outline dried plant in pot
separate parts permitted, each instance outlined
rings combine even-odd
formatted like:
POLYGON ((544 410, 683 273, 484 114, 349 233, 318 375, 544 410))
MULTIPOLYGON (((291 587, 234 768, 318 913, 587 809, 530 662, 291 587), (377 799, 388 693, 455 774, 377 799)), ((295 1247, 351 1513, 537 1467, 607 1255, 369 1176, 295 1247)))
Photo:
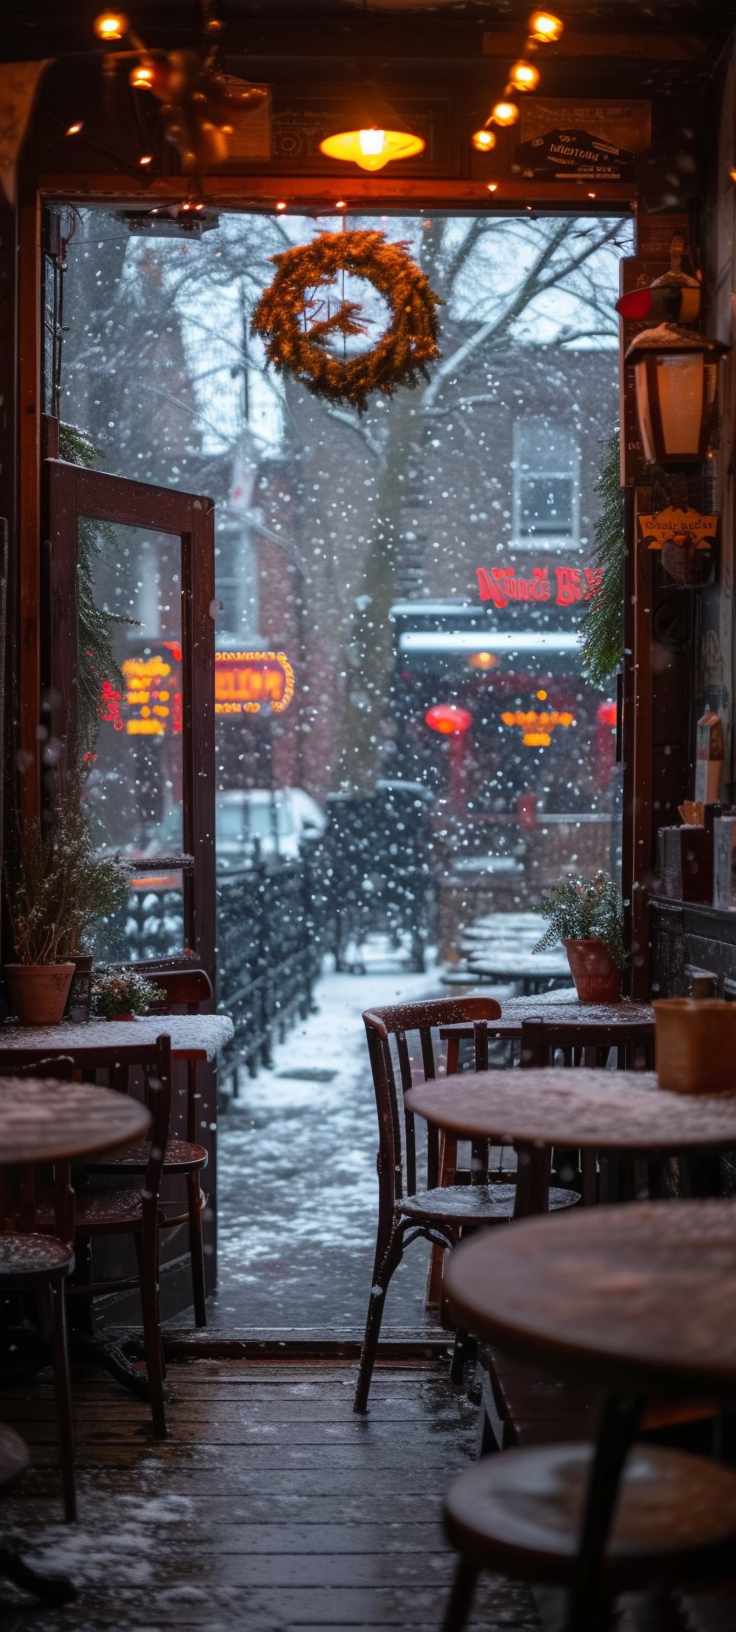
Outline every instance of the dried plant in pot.
POLYGON ((535 909, 549 920, 547 929, 533 950, 541 951, 561 942, 565 946, 579 1001, 588 1004, 614 1003, 620 1000, 623 972, 627 959, 623 936, 623 907, 619 888, 607 874, 600 872, 589 879, 568 877, 550 889, 535 909))
POLYGON ((98 920, 115 911, 127 901, 128 879, 117 857, 99 855, 94 848, 76 780, 60 798, 52 814, 19 823, 6 868, 6 887, 16 962, 6 964, 4 972, 11 1010, 23 1024, 56 1024, 61 1020, 76 967, 75 958, 84 954, 86 937, 98 920))

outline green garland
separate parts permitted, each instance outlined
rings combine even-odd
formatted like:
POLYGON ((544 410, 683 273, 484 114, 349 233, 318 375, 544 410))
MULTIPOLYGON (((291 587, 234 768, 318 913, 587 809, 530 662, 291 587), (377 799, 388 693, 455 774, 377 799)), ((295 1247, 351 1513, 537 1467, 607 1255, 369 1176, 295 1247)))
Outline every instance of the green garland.
POLYGON ((624 589, 625 525, 624 494, 620 482, 620 437, 617 429, 605 443, 600 473, 595 489, 603 501, 601 514, 595 526, 592 566, 603 571, 601 582, 581 622, 581 667, 584 677, 593 685, 604 686, 622 665, 624 645, 624 589))
POLYGON ((322 234, 310 243, 272 257, 278 269, 270 286, 260 298, 252 320, 252 331, 264 339, 267 357, 277 369, 289 371, 310 391, 335 403, 346 401, 364 412, 369 395, 377 390, 389 396, 400 386, 413 387, 428 377, 427 364, 439 356, 437 306, 442 302, 401 244, 387 243, 381 231, 359 230, 322 234), (387 302, 392 315, 389 327, 371 349, 352 359, 339 359, 326 349, 325 343, 331 336, 364 333, 358 318, 361 307, 344 299, 335 314, 305 327, 307 302, 318 289, 334 284, 337 274, 343 271, 370 281, 387 302))
MULTIPOLYGON (((116 533, 110 524, 81 517, 78 524, 77 551, 78 650, 78 748, 80 760, 94 754, 100 725, 99 709, 102 683, 107 680, 121 693, 126 689, 124 679, 114 655, 113 632, 116 624, 131 624, 135 621, 107 611, 96 605, 93 592, 95 563, 103 547, 114 551, 117 547, 116 533)), ((92 469, 100 453, 86 433, 74 426, 59 424, 59 456, 69 463, 92 469)))

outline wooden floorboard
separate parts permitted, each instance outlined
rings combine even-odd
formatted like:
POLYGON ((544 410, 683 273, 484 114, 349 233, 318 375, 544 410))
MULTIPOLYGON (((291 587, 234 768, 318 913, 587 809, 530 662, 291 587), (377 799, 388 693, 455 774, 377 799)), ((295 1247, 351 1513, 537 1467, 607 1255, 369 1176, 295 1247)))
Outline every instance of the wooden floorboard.
MULTIPOLYGON (((75 1527, 61 1523, 52 1387, 44 1380, 0 1393, 0 1420, 12 1422, 31 1444, 32 1468, 0 1510, 2 1540, 13 1540, 38 1567, 63 1569, 79 1583, 79 1601, 63 1610, 40 1609, 0 1583, 0 1632, 213 1632, 380 1632, 438 1632, 453 1566, 441 1525, 442 1491, 475 1454, 477 1412, 439 1364, 384 1366, 377 1372, 368 1419, 352 1414, 354 1365, 198 1360, 168 1368, 170 1438, 161 1445, 151 1439, 147 1409, 99 1373, 75 1382, 81 1522, 75 1527)), ((539 1632, 540 1624, 527 1588, 488 1578, 480 1588, 471 1626, 508 1632, 539 1632)))

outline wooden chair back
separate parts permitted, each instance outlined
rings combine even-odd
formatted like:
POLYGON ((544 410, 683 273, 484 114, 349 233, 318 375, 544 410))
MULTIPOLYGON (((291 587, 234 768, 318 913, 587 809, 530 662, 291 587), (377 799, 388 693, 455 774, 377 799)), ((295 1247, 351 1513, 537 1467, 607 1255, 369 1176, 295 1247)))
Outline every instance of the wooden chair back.
MULTIPOLYGON (((437 1063, 432 1033, 436 1028, 457 1023, 473 1023, 475 1070, 488 1070, 488 1038, 486 1022, 500 1017, 501 1006, 491 998, 470 998, 445 999, 396 1005, 367 1011, 363 1014, 376 1099, 379 1132, 378 1171, 380 1208, 393 1211, 396 1201, 417 1191, 417 1162, 415 1118, 404 1106, 403 1096, 412 1085, 412 1064, 407 1037, 414 1032, 418 1035, 424 1081, 437 1077, 437 1063), (390 1041, 394 1037, 401 1102, 390 1041)), ((433 1190, 439 1183, 440 1149, 438 1129, 428 1126, 426 1187, 433 1190)))
POLYGON ((653 1020, 633 1019, 629 1022, 610 1024, 593 1020, 560 1021, 534 1018, 523 1022, 521 1029, 521 1068, 546 1068, 556 1065, 606 1067, 612 1048, 617 1050, 617 1069, 654 1070, 654 1024, 653 1020))
POLYGON ((143 975, 150 983, 162 989, 166 995, 165 1001, 155 1005, 151 1012, 156 1013, 172 1012, 177 1009, 183 1009, 189 1014, 198 1012, 203 1004, 211 1004, 213 997, 213 989, 211 981, 205 970, 200 968, 153 971, 146 968, 143 975))

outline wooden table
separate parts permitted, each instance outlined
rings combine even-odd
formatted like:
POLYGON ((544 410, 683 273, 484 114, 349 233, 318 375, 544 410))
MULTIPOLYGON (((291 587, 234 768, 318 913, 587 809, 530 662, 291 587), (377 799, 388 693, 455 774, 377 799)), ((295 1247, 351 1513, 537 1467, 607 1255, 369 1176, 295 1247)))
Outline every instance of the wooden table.
POLYGON ((496 1144, 514 1145, 520 1155, 516 1215, 546 1211, 551 1147, 587 1149, 625 1154, 669 1154, 690 1150, 723 1150, 736 1146, 736 1096, 684 1096, 661 1090, 655 1073, 555 1068, 464 1073, 424 1083, 405 1094, 405 1107, 449 1133, 466 1139, 485 1138, 496 1144))
POLYGON ((624 1464, 650 1394, 709 1391, 733 1410, 736 1405, 736 1203, 727 1201, 680 1201, 632 1204, 525 1221, 509 1232, 488 1232, 451 1253, 445 1277, 449 1303, 459 1324, 499 1347, 561 1375, 600 1381, 610 1393, 602 1418, 566 1632, 589 1632, 594 1626, 602 1560, 624 1464))
POLYGON ((136 1142, 144 1136, 150 1124, 150 1116, 145 1106, 124 1094, 87 1084, 29 1079, 0 1078, 0 1165, 35 1165, 45 1162, 74 1160, 136 1142))
POLYGON ((28 1059, 84 1049, 99 1050, 101 1055, 112 1049, 123 1050, 127 1041, 136 1045, 154 1043, 163 1032, 171 1037, 172 1057, 214 1061, 218 1052, 234 1035, 233 1021, 226 1015, 186 1015, 158 1014, 134 1019, 129 1022, 113 1022, 97 1019, 82 1023, 63 1023, 57 1026, 0 1026, 0 1052, 11 1050, 28 1059))
MULTIPOLYGON (((634 1021, 646 1021, 654 1027, 654 1011, 652 1005, 624 1000, 615 1004, 581 1004, 568 988, 564 990, 501 1000, 502 1013, 500 1019, 486 1022, 489 1039, 511 1042, 520 1040, 522 1023, 539 1019, 553 1023, 588 1024, 592 1027, 601 1026, 625 1026, 634 1021)), ((440 1028, 440 1038, 448 1043, 447 1061, 448 1073, 457 1071, 460 1042, 473 1040, 474 1032, 472 1023, 459 1022, 440 1028)))

